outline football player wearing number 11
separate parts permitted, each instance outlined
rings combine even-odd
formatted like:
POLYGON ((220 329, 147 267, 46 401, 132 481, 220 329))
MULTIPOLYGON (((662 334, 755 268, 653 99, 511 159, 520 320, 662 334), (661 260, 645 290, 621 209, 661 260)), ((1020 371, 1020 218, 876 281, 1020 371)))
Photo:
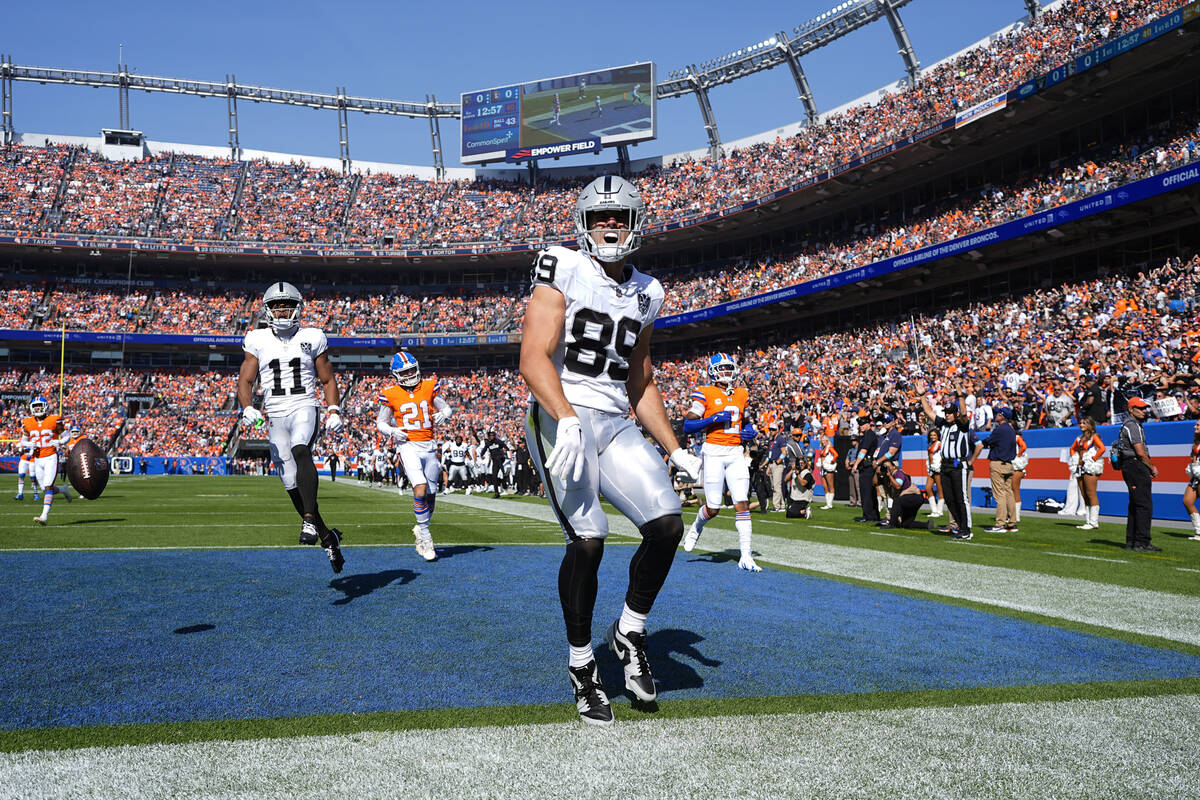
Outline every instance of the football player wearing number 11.
POLYGON ((614 717, 600 680, 592 648, 592 620, 597 591, 597 577, 608 527, 599 492, 638 526, 643 540, 631 560, 624 609, 608 629, 605 640, 624 666, 625 686, 642 702, 657 698, 646 654, 645 621, 669 571, 683 531, 680 503, 662 459, 628 416, 631 405, 640 423, 669 454, 671 463, 694 479, 699 471, 699 460, 679 447, 653 376, 649 347, 651 330, 665 299, 660 282, 626 264, 626 258, 640 246, 645 206, 634 186, 620 177, 604 176, 590 183, 578 198, 575 216, 580 252, 554 246, 537 255, 522 336, 520 371, 532 394, 525 430, 529 449, 567 542, 557 581, 569 647, 568 674, 582 722, 608 726, 614 717))
POLYGON ((300 544, 314 544, 319 540, 335 573, 341 572, 344 561, 340 548, 341 532, 326 526, 319 513, 317 501, 318 478, 311 451, 318 434, 319 404, 316 397, 316 383, 322 384, 327 409, 326 430, 335 434, 342 429, 338 389, 327 351, 327 338, 320 329, 299 326, 303 303, 299 290, 288 282, 276 282, 267 289, 263 298, 263 317, 269 326, 248 332, 242 345, 245 353, 237 384, 237 398, 242 411, 242 428, 260 428, 264 423, 264 415, 253 406, 253 389, 256 378, 261 383, 271 457, 287 492, 302 520, 300 544))

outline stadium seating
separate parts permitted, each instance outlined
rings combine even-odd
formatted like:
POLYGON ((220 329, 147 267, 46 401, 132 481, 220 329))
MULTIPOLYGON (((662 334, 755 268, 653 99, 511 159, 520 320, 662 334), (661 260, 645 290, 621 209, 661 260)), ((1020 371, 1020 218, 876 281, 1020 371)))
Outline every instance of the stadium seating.
MULTIPOLYGON (((0 229, 77 232, 111 235, 153 235, 181 241, 224 239, 270 242, 378 244, 390 237, 395 243, 438 244, 536 240, 573 233, 572 212, 578 181, 550 179, 536 188, 490 180, 438 182, 391 175, 364 175, 352 205, 349 201, 350 179, 328 171, 295 164, 240 163, 187 155, 160 156, 138 164, 108 162, 88 153, 75 160, 60 215, 51 213, 68 148, 7 147, 0 161, 0 229), (245 167, 246 177, 239 196, 237 191, 245 167), (154 216, 155 198, 162 206, 154 216)), ((1115 7, 1086 0, 1068 0, 1034 20, 925 72, 918 86, 884 94, 876 103, 853 106, 789 137, 732 151, 719 160, 685 160, 647 170, 635 177, 647 202, 650 224, 679 221, 753 200, 947 118, 1124 33, 1182 4, 1182 0, 1133 0, 1115 7)))

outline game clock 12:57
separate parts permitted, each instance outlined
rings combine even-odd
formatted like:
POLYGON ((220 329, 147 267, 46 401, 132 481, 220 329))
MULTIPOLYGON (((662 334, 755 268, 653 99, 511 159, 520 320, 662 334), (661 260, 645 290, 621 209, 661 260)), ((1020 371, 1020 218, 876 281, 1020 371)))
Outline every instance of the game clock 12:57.
POLYGON ((512 86, 470 93, 462 95, 462 138, 464 155, 479 154, 500 151, 517 146, 520 129, 520 87, 512 86))

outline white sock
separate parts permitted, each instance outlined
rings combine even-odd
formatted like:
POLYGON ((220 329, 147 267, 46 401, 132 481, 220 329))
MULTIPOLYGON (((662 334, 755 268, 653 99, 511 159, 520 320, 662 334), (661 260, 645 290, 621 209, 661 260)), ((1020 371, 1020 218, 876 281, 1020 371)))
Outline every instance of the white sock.
POLYGON ((1019 501, 1015 505, 1015 520, 1018 524, 1020 521, 1021 507, 1019 501))
POLYGON ((595 659, 592 648, 590 644, 581 647, 569 646, 569 666, 578 668, 584 666, 595 659))
POLYGON ((54 493, 49 492, 45 492, 43 496, 43 508, 41 516, 43 519, 47 518, 54 498, 54 493))
POLYGON ((19 479, 18 492, 18 496, 22 496, 24 492, 25 482, 25 476, 20 474, 19 479))
POLYGON ((696 517, 692 524, 696 531, 702 531, 707 522, 716 515, 709 515, 709 509, 707 503, 702 504, 696 517))
POLYGON ((1196 535, 1200 535, 1200 512, 1189 514, 1189 517, 1191 521, 1196 535))
POLYGON ((752 556, 751 547, 752 524, 749 511, 743 512, 736 512, 735 527, 738 533, 741 554, 743 558, 748 558, 752 556))
POLYGON ((627 604, 625 604, 617 626, 619 632, 626 634, 632 632, 645 632, 647 614, 641 614, 632 610, 627 604))

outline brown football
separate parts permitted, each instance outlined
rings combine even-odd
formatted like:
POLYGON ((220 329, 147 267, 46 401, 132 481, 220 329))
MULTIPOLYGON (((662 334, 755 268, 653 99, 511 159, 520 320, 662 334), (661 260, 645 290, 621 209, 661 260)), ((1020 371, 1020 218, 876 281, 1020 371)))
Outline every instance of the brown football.
POLYGON ((110 463, 103 450, 91 439, 85 438, 74 445, 68 455, 66 468, 67 478, 80 495, 90 500, 98 499, 106 486, 110 475, 110 463))

